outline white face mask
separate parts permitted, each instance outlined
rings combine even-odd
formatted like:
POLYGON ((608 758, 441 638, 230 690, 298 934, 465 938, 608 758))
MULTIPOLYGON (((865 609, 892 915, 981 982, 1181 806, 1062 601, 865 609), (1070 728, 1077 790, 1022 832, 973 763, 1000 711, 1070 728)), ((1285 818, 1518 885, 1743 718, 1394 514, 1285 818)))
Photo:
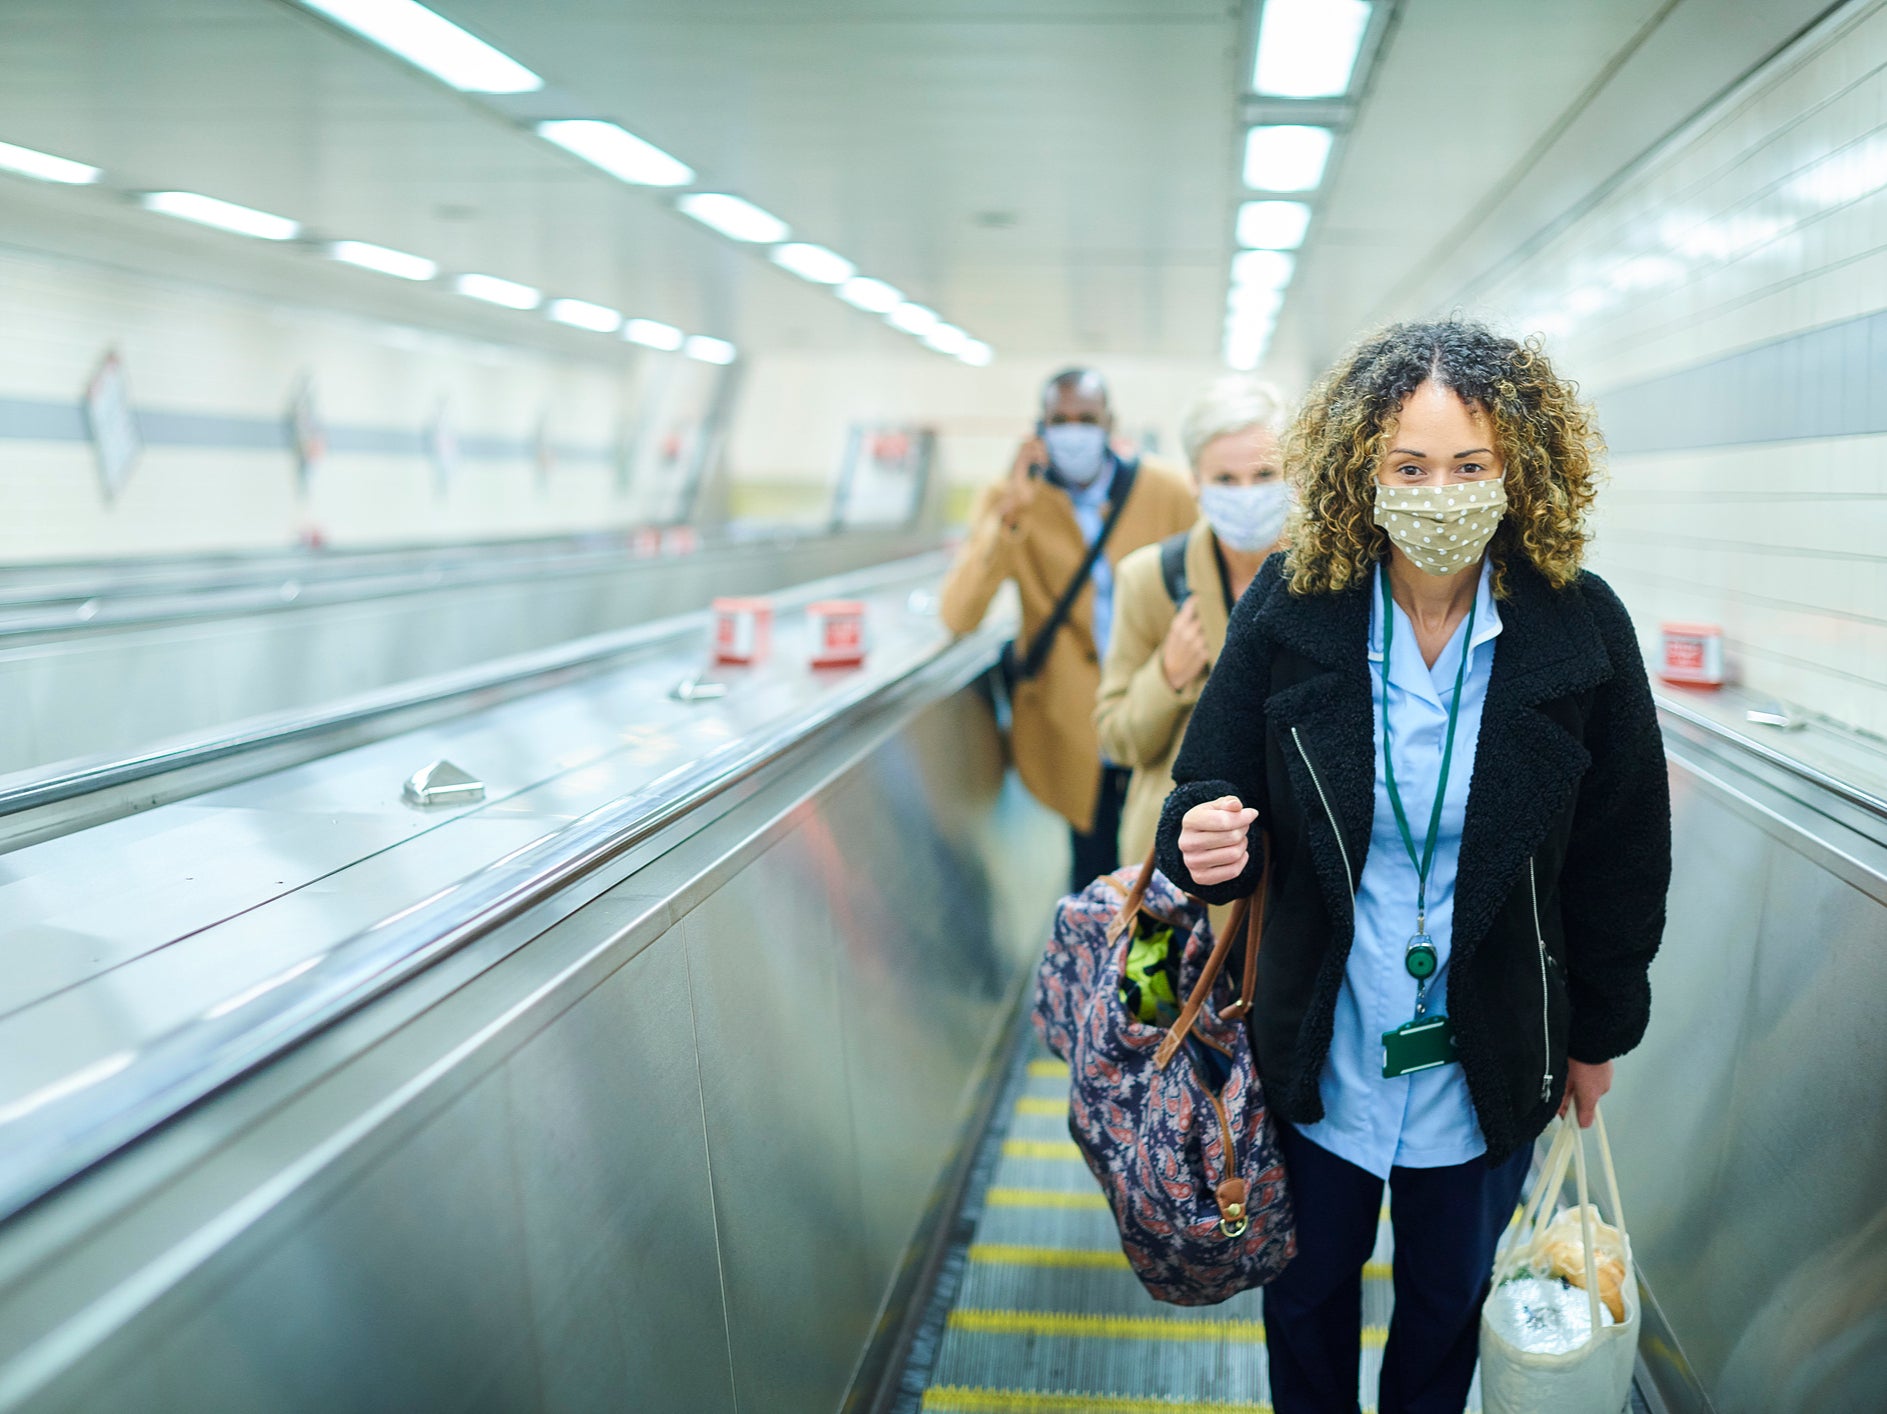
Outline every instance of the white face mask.
POLYGON ((1042 436, 1054 470, 1074 485, 1087 486, 1094 482, 1106 465, 1107 431, 1103 426, 1091 423, 1061 423, 1045 426, 1042 436))
POLYGON ((1395 486, 1376 484, 1374 520, 1417 567, 1436 576, 1459 572, 1479 560, 1504 515, 1507 502, 1503 481, 1460 482, 1447 486, 1395 486))
POLYGON ((1219 540, 1233 550, 1247 553, 1268 547, 1277 541, 1289 512, 1291 503, 1290 487, 1285 481, 1280 480, 1249 485, 1208 484, 1200 488, 1198 499, 1201 509, 1219 540))

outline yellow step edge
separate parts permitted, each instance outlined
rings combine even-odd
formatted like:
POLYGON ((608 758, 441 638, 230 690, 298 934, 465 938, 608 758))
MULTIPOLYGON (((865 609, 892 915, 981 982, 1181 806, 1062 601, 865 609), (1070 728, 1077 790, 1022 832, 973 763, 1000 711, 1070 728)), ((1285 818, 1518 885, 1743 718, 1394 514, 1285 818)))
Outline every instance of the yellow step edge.
MULTIPOLYGON (((1063 1247, 975 1243, 967 1249, 968 1260, 974 1263, 1083 1269, 1104 1269, 1129 1270, 1130 1265, 1124 1253, 1117 1249, 1068 1248, 1063 1247)), ((1367 1263, 1361 1272, 1364 1280, 1391 1280, 1393 1267, 1387 1263, 1367 1263)), ((1104 1207, 1104 1200, 1095 1204, 1104 1207)))
POLYGON ((1094 1191, 1080 1192, 1002 1187, 992 1187, 986 1192, 985 1203, 989 1207, 1097 1210, 1106 1210, 1108 1205, 1103 1195, 1094 1191))
POLYGON ((1067 1141, 1009 1139, 1004 1141, 1001 1152, 1004 1157, 1027 1159, 1082 1161, 1082 1155, 1074 1143, 1067 1141))
POLYGON ((1249 1320, 1178 1320, 1170 1318, 986 1309, 958 1309, 949 1313, 949 1329, 978 1334, 1092 1338, 1123 1340, 1201 1341, 1228 1343, 1263 1343, 1263 1323, 1249 1320))
POLYGON ((1130 1266, 1124 1253, 1117 1249, 1083 1249, 997 1244, 972 1244, 968 1249, 968 1260, 973 1263, 1066 1268, 1127 1270, 1130 1266))
POLYGON ((1069 1074, 1069 1067, 1065 1062, 1051 1059, 1038 1059, 1028 1062, 1027 1073, 1030 1077, 1041 1078, 1066 1078, 1069 1074))
POLYGON ((1014 1113, 1021 1116, 1041 1116, 1058 1117, 1066 1115, 1068 1108, 1068 1103, 1065 1099, 1057 1098, 1025 1096, 1019 1099, 1014 1106, 1014 1113))
POLYGON ((1270 1402, 1209 1402, 1172 1400, 1160 1398, 969 1387, 934 1386, 924 1392, 922 1410, 939 1414, 1274 1414, 1270 1402))
MULTIPOLYGON (((1199 1341, 1260 1344, 1265 1340, 1262 1322, 1249 1320, 1184 1320, 1170 1318, 966 1308, 952 1310, 947 1321, 949 1329, 974 1334, 1091 1338, 1122 1340, 1199 1341)), ((1386 1343, 1387 1326, 1363 1326, 1361 1345, 1374 1350, 1386 1343)))

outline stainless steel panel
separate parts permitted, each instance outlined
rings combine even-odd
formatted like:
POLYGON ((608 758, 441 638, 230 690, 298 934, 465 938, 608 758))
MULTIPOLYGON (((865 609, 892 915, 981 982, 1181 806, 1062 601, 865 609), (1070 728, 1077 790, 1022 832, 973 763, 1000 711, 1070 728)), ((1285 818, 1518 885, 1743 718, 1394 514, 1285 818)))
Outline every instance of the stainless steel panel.
POLYGON ((45 1407, 78 1411, 137 1410, 142 1414, 251 1414, 255 1411, 448 1410, 532 1411, 541 1407, 523 1229, 506 1130, 508 1094, 496 1077, 489 1077, 461 1096, 368 1172, 339 1191, 316 1213, 253 1241, 233 1282, 201 1282, 172 1298, 166 1324, 80 1368, 45 1407))
POLYGON ((1887 1069, 1887 1029, 1880 1024, 1880 998, 1887 994, 1887 849, 1801 801, 1802 787, 1755 762, 1741 775, 1724 759, 1672 759, 1676 865, 1665 944, 1652 970, 1653 1012, 1645 1042, 1619 1063, 1617 1084, 1607 1104, 1635 1252, 1667 1330, 1650 1331, 1644 1355, 1673 1409, 1738 1414, 1875 1410, 1887 1381, 1887 1328, 1881 1321, 1887 1279, 1887 1130, 1878 1090, 1887 1069))
POLYGON ((1002 938, 983 827, 1003 785, 1001 749, 977 695, 965 693, 927 713, 834 791, 802 825, 803 856, 832 906, 839 961, 848 1089, 860 1169, 863 1250, 873 1290, 881 1294, 889 1283, 937 1177, 950 1158, 970 1099, 965 1085, 995 1041, 1018 969, 1012 957, 1014 938, 1002 938))
MULTIPOLYGON (((861 590, 872 610, 874 645, 866 667, 837 675, 810 670, 805 615, 781 612, 773 662, 733 674, 734 690, 711 704, 671 702, 662 689, 703 658, 707 644, 693 632, 651 647, 609 672, 474 711, 465 716, 0 856, 0 952, 33 959, 0 978, 0 1124, 9 1168, 75 1129, 54 1113, 55 1103, 120 1116, 132 1107, 106 1092, 154 1093, 193 1029, 199 1036, 247 1025, 239 1018, 291 1007, 365 949, 375 952, 363 975, 377 979, 385 969, 382 921, 402 919, 468 877, 512 859, 593 810, 652 812, 694 772, 720 773, 727 757, 848 702, 865 700, 932 664, 947 644, 933 617, 906 611, 908 590, 933 572, 927 561, 874 576, 888 584, 861 590), (489 798, 478 806, 420 811, 399 799, 412 763, 442 756, 478 767, 489 798)), ((239 1037, 225 1035, 219 1054, 234 1052, 239 1037)))
POLYGON ((735 1409, 682 932, 676 928, 621 968, 517 1053, 505 1068, 510 1097, 509 1136, 522 1209, 546 1407, 558 1411, 669 1409, 714 1414, 735 1409))
POLYGON ((876 1303, 863 1256, 861 1201, 841 1029, 841 1001, 832 912, 803 835, 797 832, 759 858, 688 916, 685 923, 699 1060, 737 1396, 742 1408, 788 1414, 833 1411, 876 1303))
MULTIPOLYGON (((869 1332, 892 1266, 933 1181, 999 1008, 1032 959, 1062 868, 1063 829, 1004 777, 987 707, 970 691, 889 714, 855 738, 829 738, 718 819, 590 906, 568 915, 450 993, 376 1032, 374 1008, 180 1119, 149 1145, 195 1156, 192 1167, 141 1166, 141 1146, 0 1231, 0 1408, 732 1410, 835 1410, 869 1332), (13 1360, 48 1359, 59 1383, 24 1394, 13 1360), (8 1242, 48 1227, 65 1235, 22 1263, 8 1242), (61 1229, 69 1204, 103 1227, 61 1229), (244 1100, 252 1088, 276 1098, 265 1114, 244 1100)), ((391 849, 357 867, 382 873, 300 891, 302 938, 324 907, 349 913, 413 885, 391 849)))

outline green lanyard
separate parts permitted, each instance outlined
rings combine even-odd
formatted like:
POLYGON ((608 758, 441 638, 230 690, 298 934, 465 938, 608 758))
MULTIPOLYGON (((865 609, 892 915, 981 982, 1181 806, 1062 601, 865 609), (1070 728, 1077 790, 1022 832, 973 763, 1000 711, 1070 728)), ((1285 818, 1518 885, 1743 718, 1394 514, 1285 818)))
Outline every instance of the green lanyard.
MULTIPOLYGON (((1444 751, 1424 847, 1419 858, 1395 776, 1388 704, 1394 611, 1386 566, 1378 568, 1382 589, 1383 633, 1382 682, 1384 759, 1387 790, 1399 831, 1410 861, 1418 872, 1418 916, 1415 940, 1428 945, 1431 973, 1433 950, 1425 932, 1426 890, 1439 831, 1467 666, 1473 647, 1473 631, 1479 589, 1469 611, 1463 648, 1448 719, 1444 751)), ((1425 980, 1412 963, 1409 970, 1421 980, 1425 980)))

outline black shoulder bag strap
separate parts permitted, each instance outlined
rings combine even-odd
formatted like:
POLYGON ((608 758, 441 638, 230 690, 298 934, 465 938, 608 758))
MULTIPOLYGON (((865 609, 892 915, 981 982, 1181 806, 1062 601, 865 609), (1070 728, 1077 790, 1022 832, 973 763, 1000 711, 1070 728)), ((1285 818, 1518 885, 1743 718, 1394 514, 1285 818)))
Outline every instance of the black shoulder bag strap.
POLYGON ((1090 546, 1079 568, 1063 592, 1027 649, 1014 664, 1013 681, 1019 683, 1033 679, 1044 667, 1055 637, 1065 622, 1125 509, 1138 469, 1138 460, 1119 465, 1110 489, 1110 512, 1096 539, 1090 546))
POLYGON ((1177 533, 1160 543, 1160 564, 1163 587, 1177 609, 1190 592, 1185 557, 1191 534, 1191 529, 1177 533))

